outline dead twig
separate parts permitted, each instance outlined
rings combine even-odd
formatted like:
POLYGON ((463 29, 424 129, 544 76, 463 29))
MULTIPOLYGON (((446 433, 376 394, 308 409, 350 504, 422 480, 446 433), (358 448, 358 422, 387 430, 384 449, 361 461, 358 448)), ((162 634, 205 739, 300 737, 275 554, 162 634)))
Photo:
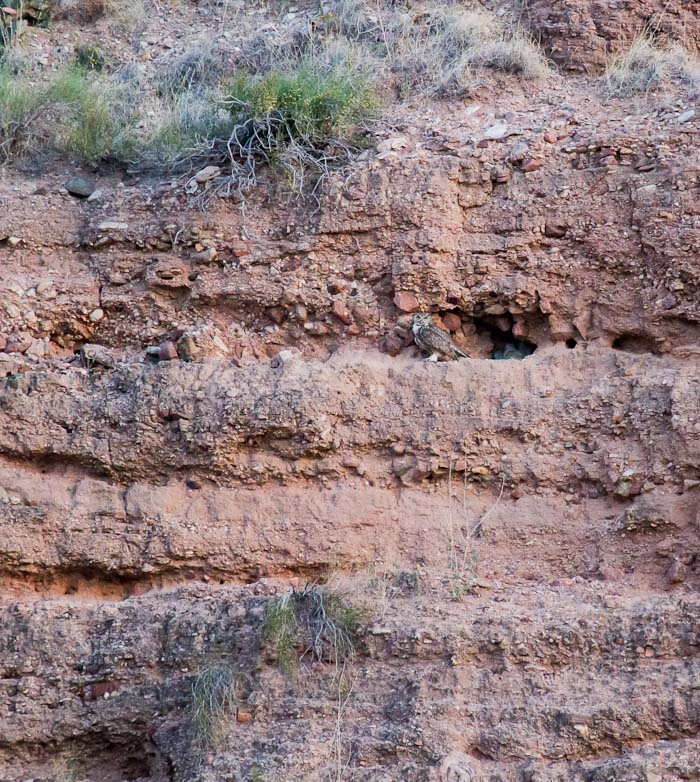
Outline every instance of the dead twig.
MULTIPOLYGON (((211 138, 180 156, 173 164, 174 170, 180 172, 183 185, 198 170, 206 165, 220 166, 226 173, 208 182, 203 191, 197 192, 193 199, 200 208, 204 208, 213 198, 237 196, 241 199, 258 184, 258 176, 261 166, 274 167, 282 172, 292 193, 299 195, 305 193, 320 203, 320 192, 332 169, 351 162, 355 150, 353 146, 337 139, 321 140, 299 130, 292 121, 278 112, 273 112, 261 119, 245 117, 241 103, 241 117, 226 137, 211 138)), ((239 105, 229 102, 226 108, 234 109, 239 105)))

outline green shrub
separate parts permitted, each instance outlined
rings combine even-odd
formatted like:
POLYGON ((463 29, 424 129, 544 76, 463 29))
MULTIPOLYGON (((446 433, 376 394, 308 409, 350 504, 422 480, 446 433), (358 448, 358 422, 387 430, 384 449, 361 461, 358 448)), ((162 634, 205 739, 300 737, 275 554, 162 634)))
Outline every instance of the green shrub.
POLYGON ((358 123, 372 115, 377 106, 376 98, 370 85, 361 75, 350 72, 318 72, 306 65, 294 71, 274 71, 258 76, 252 76, 246 72, 241 72, 230 84, 227 95, 233 117, 239 123, 249 118, 264 122, 276 117, 283 121, 285 132, 297 139, 316 144, 338 139, 347 139, 358 123))
POLYGON ((357 125, 372 114, 377 104, 374 90, 361 74, 349 68, 338 67, 333 73, 305 63, 286 70, 273 70, 254 76, 242 70, 226 87, 224 103, 229 109, 229 125, 225 133, 208 139, 183 157, 179 164, 191 168, 197 165, 218 165, 230 172, 222 187, 243 192, 255 185, 261 166, 272 166, 285 175, 289 189, 294 193, 315 192, 332 167, 348 162, 358 145, 357 125), (313 182, 313 188, 306 188, 309 181, 313 182))
POLYGON ((8 66, 1 66, 0 71, 0 161, 6 161, 28 149, 38 147, 44 142, 45 133, 39 121, 44 111, 51 102, 51 86, 34 86, 25 76, 17 74, 8 66))
POLYGON ((95 45, 77 46, 75 52, 75 61, 77 66, 87 71, 91 71, 102 72, 106 65, 106 59, 105 55, 99 47, 95 45))
POLYGON ((61 107, 61 117, 56 136, 56 143, 59 149, 92 163, 112 158, 120 161, 129 145, 130 124, 125 102, 116 83, 107 77, 96 78, 94 74, 75 66, 64 69, 50 88, 50 95, 55 104, 61 107))

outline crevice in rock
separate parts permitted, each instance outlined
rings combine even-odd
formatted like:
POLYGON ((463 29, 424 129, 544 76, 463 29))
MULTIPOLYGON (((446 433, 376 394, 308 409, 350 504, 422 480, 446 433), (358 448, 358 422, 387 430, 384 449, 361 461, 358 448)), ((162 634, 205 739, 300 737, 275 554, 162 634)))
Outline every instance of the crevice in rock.
POLYGON ((658 355, 659 351, 656 342, 652 339, 643 335, 628 333, 624 333, 615 338, 612 343, 612 348, 619 351, 638 354, 643 354, 650 353, 658 355))
POLYGON ((521 360, 534 353, 538 345, 529 338, 518 336, 512 316, 508 315, 488 316, 474 318, 474 324, 477 335, 480 339, 491 342, 490 357, 495 360, 505 360, 510 359, 521 360))
POLYGON ((25 600, 66 599, 98 603, 119 601, 153 592, 164 592, 181 586, 197 584, 207 584, 211 586, 247 586, 265 578, 286 582, 301 578, 311 581, 322 580, 327 573, 327 564, 321 564, 269 570, 239 568, 235 573, 185 567, 154 574, 144 573, 110 573, 96 567, 83 566, 48 568, 39 573, 0 568, 0 605, 7 600, 25 600))
MULTIPOLYGON (((84 478, 91 478, 102 481, 108 481, 115 485, 119 483, 118 479, 111 475, 109 467, 96 459, 85 458, 81 455, 71 454, 39 453, 34 452, 22 453, 10 452, 6 450, 0 453, 0 466, 11 466, 36 474, 67 477, 72 476, 84 478)), ((71 427, 67 428, 63 427, 68 434, 75 430, 71 427)))
MULTIPOLYGON (((56 745, 23 743, 10 745, 5 749, 0 749, 0 766, 12 769, 12 765, 6 766, 5 761, 12 763, 20 759, 23 766, 33 769, 33 778, 52 781, 80 779, 99 780, 103 782, 168 782, 172 777, 166 770, 164 760, 148 738, 142 740, 136 735, 133 739, 125 738, 113 742, 107 737, 91 737, 56 745)), ((133 728, 139 731, 145 730, 141 724, 133 728)))

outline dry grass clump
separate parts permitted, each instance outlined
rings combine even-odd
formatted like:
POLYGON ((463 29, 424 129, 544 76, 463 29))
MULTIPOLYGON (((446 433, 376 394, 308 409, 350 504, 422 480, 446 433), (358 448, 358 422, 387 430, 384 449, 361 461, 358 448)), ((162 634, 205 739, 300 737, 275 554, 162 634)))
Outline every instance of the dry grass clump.
POLYGON ((649 91, 659 87, 666 80, 676 80, 694 88, 700 87, 700 59, 679 43, 658 44, 647 31, 634 41, 628 50, 613 57, 605 71, 603 78, 605 92, 610 97, 623 97, 637 93, 649 91))
POLYGON ((465 92, 474 84, 474 69, 483 68, 521 74, 529 79, 544 76, 550 71, 547 62, 537 46, 513 22, 499 19, 474 3, 472 8, 461 3, 421 5, 415 9, 364 0, 331 0, 321 4, 321 10, 307 30, 295 30, 286 37, 279 34, 254 36, 243 45, 244 58, 251 68, 267 68, 294 58, 303 57, 325 66, 332 60, 340 60, 367 75, 381 88, 389 86, 403 96, 416 91, 435 95, 446 95, 465 92))
POLYGON ((374 562, 365 567, 342 570, 332 568, 325 579, 325 588, 331 590, 347 603, 357 607, 368 620, 380 621, 384 619, 396 599, 420 593, 422 587, 421 576, 416 570, 407 570, 395 564, 383 562, 374 562))
POLYGON ((471 61, 474 66, 480 66, 503 72, 521 74, 527 78, 535 78, 544 77, 551 71, 544 56, 537 46, 522 32, 517 31, 507 34, 502 33, 494 38, 482 41, 480 46, 476 46, 470 53, 471 61))
POLYGON ((191 710, 192 720, 199 737, 208 744, 216 748, 220 747, 226 735, 230 719, 234 717, 239 704, 251 687, 251 678, 226 662, 208 664, 198 672, 192 683, 191 700, 191 710))
POLYGON ((537 46, 513 24, 502 21, 479 7, 469 8, 459 4, 422 6, 420 11, 403 10, 357 0, 339 0, 329 5, 317 28, 326 39, 345 39, 361 46, 365 60, 371 63, 372 69, 383 80, 392 75, 400 93, 416 90, 437 94, 459 93, 467 90, 474 81, 473 71, 477 68, 486 68, 513 73, 519 73, 529 78, 544 76, 549 70, 546 60, 537 46))
POLYGON ((143 30, 147 17, 147 12, 143 0, 102 0, 105 14, 115 21, 118 27, 127 34, 134 35, 143 30))
POLYGON ((481 67, 511 73, 519 73, 529 78, 544 76, 549 71, 546 62, 538 47, 519 30, 509 28, 490 14, 482 10, 468 10, 456 5, 445 9, 434 9, 428 17, 428 49, 432 52, 438 88, 449 87, 455 73, 469 73, 473 68, 481 67))
POLYGON ((216 87, 224 75, 224 60, 222 52, 215 48, 199 45, 168 59, 159 70, 155 78, 156 88, 161 95, 177 95, 197 89, 199 90, 216 87))
POLYGON ((308 657, 321 661, 329 661, 336 665, 352 659, 355 655, 357 638, 362 618, 362 611, 350 606, 337 594, 325 588, 307 586, 300 590, 292 589, 269 604, 263 632, 265 640, 272 648, 279 667, 286 673, 293 673, 304 658, 308 657))
POLYGON ((60 70, 58 74, 44 81, 28 70, 17 71, 6 64, 0 66, 0 160, 5 161, 23 156, 58 151, 89 163, 111 163, 146 170, 172 169, 185 149, 193 148, 232 123, 220 104, 220 95, 187 88, 175 94, 158 95, 151 85, 145 85, 125 70, 106 73, 73 63, 60 70))

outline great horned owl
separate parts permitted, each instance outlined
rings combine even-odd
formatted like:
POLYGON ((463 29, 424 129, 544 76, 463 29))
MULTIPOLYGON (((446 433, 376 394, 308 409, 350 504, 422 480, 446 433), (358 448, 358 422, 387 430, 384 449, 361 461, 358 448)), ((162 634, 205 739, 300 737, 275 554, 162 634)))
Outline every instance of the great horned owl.
POLYGON ((415 343, 422 351, 428 354, 427 361, 436 361, 440 358, 447 360, 453 360, 461 358, 468 358, 470 357, 455 345, 449 333, 435 325, 429 313, 416 313, 413 318, 412 329, 415 343))

